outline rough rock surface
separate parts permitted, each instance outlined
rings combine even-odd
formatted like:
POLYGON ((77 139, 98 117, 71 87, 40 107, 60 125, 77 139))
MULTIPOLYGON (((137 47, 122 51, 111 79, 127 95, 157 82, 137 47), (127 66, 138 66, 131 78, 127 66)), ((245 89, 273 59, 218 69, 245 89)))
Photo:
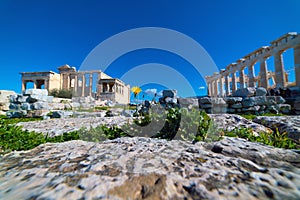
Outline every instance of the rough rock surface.
POLYGON ((257 123, 261 124, 274 130, 278 129, 280 133, 284 132, 286 132, 288 133, 288 137, 295 140, 300 142, 300 116, 257 116, 253 121, 257 123))
POLYGON ((238 115, 232 114, 209 114, 209 115, 214 122, 218 129, 219 128, 230 131, 236 128, 252 128, 254 133, 258 134, 261 132, 271 132, 271 130, 260 124, 253 122, 242 117, 238 115))
POLYGON ((111 126, 122 126, 123 124, 130 123, 132 122, 132 118, 130 118, 122 116, 117 116, 119 117, 97 117, 75 118, 70 118, 52 119, 40 121, 25 122, 21 122, 16 125, 23 126, 23 130, 27 129, 27 130, 31 131, 40 132, 47 134, 51 137, 61 135, 65 132, 69 132, 78 130, 83 127, 90 128, 90 127, 94 127, 106 124, 106 125, 111 126))
POLYGON ((213 143, 201 143, 192 144, 177 140, 170 141, 138 137, 134 138, 121 138, 100 143, 95 143, 80 141, 41 145, 33 150, 20 152, 14 152, 3 156, 0 160, 0 199, 155 199, 286 199, 295 200, 300 198, 300 154, 294 151, 275 148, 235 138, 229 138, 213 143))

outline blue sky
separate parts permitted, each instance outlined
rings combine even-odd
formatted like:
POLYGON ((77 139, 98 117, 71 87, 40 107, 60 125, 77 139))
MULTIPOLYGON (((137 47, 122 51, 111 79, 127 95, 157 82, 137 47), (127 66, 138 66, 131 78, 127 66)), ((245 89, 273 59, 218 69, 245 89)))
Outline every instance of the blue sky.
MULTIPOLYGON (((222 68, 262 46, 269 45, 269 42, 288 32, 300 32, 300 0, 294 0, 277 1, 271 0, 212 0, 208 1, 198 0, 181 1, 177 0, 168 1, 164 0, 126 0, 83 0, 68 1, 54 0, 1 0, 0 5, 0 89, 14 90, 20 93, 21 87, 21 77, 19 72, 26 71, 57 71, 57 67, 66 64, 79 68, 90 52, 103 41, 114 35, 127 30, 144 27, 159 27, 174 30, 186 35, 199 43, 207 52, 218 67, 222 68)), ((113 62, 110 66, 106 66, 108 75, 121 78, 122 74, 118 68, 123 67, 123 74, 132 67, 149 63, 159 63, 169 66, 177 71, 186 78, 195 90, 197 95, 205 94, 205 89, 198 89, 205 86, 205 82, 196 74, 191 64, 177 55, 169 52, 157 49, 140 49, 121 56, 113 62)), ((292 51, 288 51, 284 58, 286 67, 292 67, 293 64, 291 60, 292 51)), ((145 84, 145 89, 152 86, 145 84)), ((166 76, 166 80, 174 78, 166 76)), ((189 94, 182 94, 182 96, 189 96, 189 94)))

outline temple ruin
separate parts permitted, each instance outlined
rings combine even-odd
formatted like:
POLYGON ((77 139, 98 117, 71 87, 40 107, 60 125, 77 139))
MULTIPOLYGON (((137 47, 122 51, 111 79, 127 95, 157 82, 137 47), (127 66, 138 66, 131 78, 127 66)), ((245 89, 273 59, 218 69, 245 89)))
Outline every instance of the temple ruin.
POLYGON ((229 64, 225 69, 221 69, 220 72, 216 72, 211 76, 205 76, 209 96, 217 97, 221 97, 230 95, 240 88, 251 87, 263 87, 267 89, 276 88, 285 88, 295 86, 300 87, 300 35, 295 32, 291 32, 286 34, 271 42, 271 46, 264 46, 256 50, 240 59, 235 63, 229 64), (287 73, 284 68, 283 56, 282 55, 285 51, 292 48, 294 52, 294 65, 295 81, 291 82, 287 79, 287 73), (272 55, 274 58, 274 72, 268 70, 267 61, 272 55), (255 76, 254 69, 254 65, 259 62, 259 72, 257 76, 255 76), (274 84, 270 87, 269 81, 271 78, 274 84), (244 71, 247 67, 248 72, 246 75, 244 71))
POLYGON ((21 72, 22 78, 22 92, 26 89, 29 82, 33 82, 33 88, 40 89, 47 89, 49 92, 53 89, 60 89, 71 90, 75 96, 80 96, 82 97, 91 96, 97 99, 104 100, 111 100, 111 101, 123 104, 128 104, 130 101, 130 86, 125 84, 124 82, 116 78, 112 78, 103 72, 99 70, 83 71, 76 71, 76 67, 70 67, 69 65, 65 65, 58 68, 59 74, 52 71, 40 72, 21 72))

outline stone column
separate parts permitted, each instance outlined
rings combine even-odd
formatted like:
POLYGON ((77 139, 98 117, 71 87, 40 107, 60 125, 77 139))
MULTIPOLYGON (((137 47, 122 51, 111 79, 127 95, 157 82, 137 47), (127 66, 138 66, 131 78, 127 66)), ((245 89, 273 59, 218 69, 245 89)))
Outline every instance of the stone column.
POLYGON ((218 96, 223 97, 224 95, 224 91, 223 86, 224 82, 223 81, 223 77, 221 77, 220 80, 220 95, 218 96))
POLYGON ((218 90, 218 80, 215 80, 214 89, 214 97, 217 97, 219 93, 218 90))
POLYGON ((211 87, 211 91, 210 89, 211 93, 211 97, 215 96, 214 95, 214 81, 211 81, 211 86, 210 84, 211 87))
POLYGON ((49 92, 49 79, 45 79, 44 82, 44 89, 47 89, 49 92))
POLYGON ((285 73, 284 71, 284 67, 282 55, 282 52, 278 51, 280 52, 276 52, 274 56, 275 73, 275 79, 276 87, 280 87, 282 88, 286 86, 286 82, 284 74, 285 73))
POLYGON ((294 48, 294 58, 295 74, 296 82, 296 86, 300 87, 300 45, 294 48))
POLYGON ((240 88, 245 88, 245 78, 244 69, 241 69, 239 72, 239 76, 240 88))
POLYGON ((225 92, 226 96, 228 96, 230 92, 229 82, 228 77, 228 75, 225 75, 224 79, 225 77, 225 92))
POLYGON ((254 64, 252 64, 248 66, 248 75, 249 79, 248 86, 251 87, 255 87, 254 74, 254 64))
POLYGON ((37 87, 37 85, 36 80, 33 80, 33 86, 35 90, 37 87))
POLYGON ((77 73, 74 77, 74 92, 77 97, 78 93, 77 95, 78 88, 78 75, 77 73))
POLYGON ((85 74, 82 74, 82 89, 81 93, 82 91, 81 96, 84 97, 85 95, 85 89, 86 85, 85 80, 85 74))
POLYGON ((22 90, 23 92, 26 88, 26 81, 22 80, 22 90))
POLYGON ((211 90, 210 92, 211 87, 210 89, 211 86, 211 83, 209 82, 207 82, 207 90, 208 96, 211 96, 211 90))
POLYGON ((92 91, 93 79, 93 75, 94 74, 90 73, 89 82, 89 96, 92 96, 92 91))
POLYGON ((236 72, 232 73, 232 95, 237 89, 236 76, 236 72))
POLYGON ((260 60, 260 85, 258 86, 263 87, 266 89, 268 89, 268 85, 267 70, 267 66, 266 59, 262 59, 264 60, 260 60))

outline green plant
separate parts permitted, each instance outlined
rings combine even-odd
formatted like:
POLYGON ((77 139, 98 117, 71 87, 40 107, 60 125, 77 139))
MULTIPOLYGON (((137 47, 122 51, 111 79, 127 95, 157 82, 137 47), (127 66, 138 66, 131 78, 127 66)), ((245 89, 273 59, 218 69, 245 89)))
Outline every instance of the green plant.
POLYGON ((56 89, 52 89, 51 91, 50 89, 49 95, 60 98, 67 98, 71 99, 73 95, 73 91, 72 90, 60 89, 61 90, 56 89))
POLYGON ((96 105, 95 110, 104 110, 105 111, 109 109, 109 107, 107 106, 97 106, 96 105))
POLYGON ((246 139, 252 142, 259 142, 267 145, 276 147, 280 148, 291 149, 300 148, 299 144, 298 144, 288 137, 286 132, 282 133, 280 133, 277 128, 276 131, 270 133, 266 132, 261 133, 257 136, 253 133, 253 129, 245 128, 237 128, 231 131, 224 131, 224 135, 230 137, 237 137, 246 139))

